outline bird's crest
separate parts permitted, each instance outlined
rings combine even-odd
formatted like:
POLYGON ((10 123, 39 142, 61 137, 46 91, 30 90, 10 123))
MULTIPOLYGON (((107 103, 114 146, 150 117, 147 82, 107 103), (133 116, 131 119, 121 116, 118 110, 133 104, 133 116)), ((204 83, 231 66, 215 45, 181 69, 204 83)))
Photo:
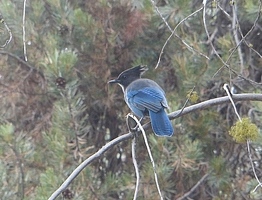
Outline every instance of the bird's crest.
POLYGON ((141 76, 146 70, 147 72, 147 67, 145 66, 140 65, 135 67, 128 69, 124 71, 119 75, 117 79, 109 81, 109 83, 117 83, 122 87, 123 91, 124 91, 127 86, 134 81, 142 77, 141 76))
POLYGON ((137 74, 141 76, 144 72, 148 70, 149 69, 145 66, 147 65, 141 65, 134 67, 130 69, 128 69, 122 72, 121 74, 127 74, 125 73, 132 74, 137 74))

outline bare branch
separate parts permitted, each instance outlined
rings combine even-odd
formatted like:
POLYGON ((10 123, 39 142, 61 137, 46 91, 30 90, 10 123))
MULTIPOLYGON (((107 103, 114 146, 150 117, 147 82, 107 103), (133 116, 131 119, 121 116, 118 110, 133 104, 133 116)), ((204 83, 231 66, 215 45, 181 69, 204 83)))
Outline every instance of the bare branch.
MULTIPOLYGON (((236 41, 239 40, 235 38, 236 43, 237 43, 235 47, 231 52, 228 58, 225 62, 223 66, 212 76, 214 77, 222 68, 226 67, 232 72, 242 78, 247 79, 241 75, 240 75, 231 68, 228 67, 230 66, 226 63, 230 63, 229 62, 232 57, 232 56, 239 47, 243 41, 244 41, 247 46, 253 51, 261 58, 262 57, 259 52, 258 52, 254 49, 251 46, 246 40, 247 36, 252 32, 257 25, 261 15, 262 1, 262 0, 258 1, 260 2, 258 10, 258 13, 254 23, 250 30, 247 32, 245 36, 243 35, 241 30, 240 27, 238 20, 236 16, 235 17, 234 19, 231 18, 229 14, 225 13, 227 12, 223 10, 222 7, 219 6, 219 7, 228 17, 231 20, 233 20, 238 23, 238 28, 242 38, 241 39, 240 41, 236 41)), ((233 6, 233 15, 236 15, 236 12, 233 6)), ((232 21, 233 27, 233 29, 235 25, 234 25, 233 21, 232 21)), ((241 55, 240 51, 239 53, 238 51, 239 55, 241 55)), ((252 82, 252 80, 248 80, 251 82, 252 82)), ((236 32, 233 34, 237 34, 236 32)), ((242 60, 241 62, 243 62, 242 60)), ((240 58, 241 60, 241 57, 240 58)))
POLYGON ((209 34, 206 22, 206 6, 207 0, 203 0, 203 19, 204 29, 206 33, 208 40, 209 41, 210 41, 210 44, 212 49, 215 54, 219 59, 222 63, 230 69, 230 67, 221 57, 214 46, 211 40, 210 40, 211 36, 209 34))
POLYGON ((134 165, 136 177, 136 183, 134 195, 133 200, 136 200, 137 198, 137 196, 139 188, 140 177, 138 165, 136 159, 136 153, 135 149, 136 143, 136 134, 134 130, 131 126, 130 124, 129 117, 130 117, 129 114, 126 117, 126 123, 129 130, 129 132, 134 132, 134 138, 133 138, 131 147, 132 151, 132 160, 134 165))
POLYGON ((23 9, 23 20, 22 24, 23 30, 23 42, 24 56, 25 61, 27 61, 27 53, 26 46, 26 42, 25 33, 26 35, 25 28, 25 16, 26 4, 26 0, 24 0, 23 9))
POLYGON ((223 88, 226 92, 234 109, 235 113, 240 121, 242 121, 242 120, 239 114, 238 113, 236 106, 232 98, 232 95, 229 89, 229 88, 228 84, 224 84, 223 88))
POLYGON ((159 10, 154 0, 151 0, 151 2, 154 7, 156 11, 159 15, 168 28, 171 32, 171 35, 169 36, 161 50, 158 62, 155 68, 157 68, 159 64, 163 51, 168 42, 174 34, 178 39, 180 39, 182 43, 186 46, 189 51, 198 53, 200 55, 206 58, 207 59, 209 59, 209 57, 202 53, 196 50, 188 44, 181 38, 175 33, 175 31, 179 25, 185 21, 189 18, 203 9, 203 7, 202 7, 191 14, 178 23, 178 25, 172 31, 172 29, 162 14, 159 10))
MULTIPOLYGON (((252 48, 250 44, 246 41, 247 36, 251 34, 250 33, 254 30, 257 25, 258 27, 258 21, 260 18, 262 10, 261 11, 262 5, 262 0, 259 1, 258 13, 253 25, 249 31, 244 35, 243 34, 239 25, 239 21, 238 24, 239 31, 240 33, 242 38, 241 39, 234 49, 231 53, 234 53, 239 46, 240 46, 243 41, 244 41, 247 46, 253 51, 261 58, 262 57, 259 52, 252 48)), ((237 21, 237 18, 236 19, 237 21)))
POLYGON ((62 89, 60 93, 62 97, 64 97, 67 103, 68 107, 68 109, 72 123, 73 128, 75 137, 75 141, 76 145, 74 156, 76 160, 78 155, 79 156, 79 160, 80 158, 82 162, 82 154, 80 153, 80 149, 78 137, 78 125, 76 121, 75 117, 73 113, 72 104, 69 97, 68 96, 67 92, 64 92, 62 89))
POLYGON ((33 71, 37 73, 41 76, 44 81, 45 79, 43 73, 39 71, 39 70, 32 66, 27 62, 26 62, 22 59, 20 58, 16 55, 12 53, 5 51, 0 51, 0 54, 7 55, 11 57, 16 59, 19 62, 23 64, 23 65, 20 66, 22 67, 29 71, 33 70, 33 71))
MULTIPOLYGON (((88 165, 95 160, 99 158, 108 150, 117 144, 121 142, 129 139, 133 137, 133 133, 128 133, 120 136, 109 142, 100 149, 94 154, 88 158, 78 166, 64 182, 51 196, 48 200, 54 200, 62 191, 66 189, 73 180, 73 179, 77 177, 80 172, 88 165)), ((221 97, 209 100, 190 106, 187 107, 183 109, 170 113, 169 116, 170 119, 174 119, 198 110, 217 105, 230 102, 230 100, 228 96, 224 96, 226 97, 221 97)), ((252 94, 248 93, 246 94, 236 94, 232 95, 232 99, 234 99, 234 101, 262 101, 262 94, 252 94)), ((147 123, 143 125, 143 129, 146 130, 149 128, 149 123, 147 123)))
POLYGON ((256 179, 258 183, 258 184, 253 191, 254 193, 259 186, 260 186, 261 188, 262 184, 259 179, 256 173, 252 158, 252 155, 250 149, 250 142, 251 141, 247 140, 247 145, 248 155, 252 169, 253 172, 256 179))
POLYGON ((95 160, 99 158, 108 150, 117 144, 133 137, 133 135, 132 133, 128 133, 123 135, 122 135, 109 142, 100 149, 94 154, 81 163, 71 174, 57 190, 52 194, 48 200, 54 200, 60 193, 66 189, 73 180, 76 176, 77 177, 80 172, 88 165, 95 160))
POLYGON ((137 196, 139 188, 140 177, 138 165, 136 159, 136 153, 135 149, 136 143, 136 137, 134 137, 132 141, 132 158, 135 170, 136 176, 136 185, 134 195, 133 200, 136 200, 137 198, 137 196))
MULTIPOLYGON (((237 30, 237 26, 239 26, 237 18, 237 10, 236 1, 232 7, 233 18, 232 21, 233 36, 235 40, 236 45, 240 44, 240 43, 237 30)), ((243 74, 244 68, 244 61, 243 54, 241 48, 237 48, 239 58, 240 62, 240 74, 243 74)))
MULTIPOLYGON (((220 97, 213 99, 208 100, 191 106, 186 107, 181 113, 181 110, 183 109, 170 113, 169 116, 170 119, 174 119, 184 115, 188 114, 197 110, 205 109, 205 108, 221 104, 230 102, 230 100, 228 96, 224 96, 226 97, 220 97)), ((244 94, 234 94, 232 95, 232 99, 235 101, 262 101, 262 94, 257 94, 248 93, 244 94)))
POLYGON ((209 174, 205 174, 191 189, 181 197, 180 197, 176 200, 182 200, 189 196, 189 195, 195 191, 198 186, 199 188, 199 184, 200 186, 204 180, 209 176, 209 174))
MULTIPOLYGON (((170 31, 172 32, 168 38, 165 42, 161 50, 157 64, 155 68, 155 69, 157 68, 159 64, 163 53, 165 48, 168 43, 168 41, 172 38, 175 33, 176 36, 175 32, 179 25, 181 24, 189 18, 201 11, 204 8, 202 7, 200 8, 186 17, 178 23, 174 29, 170 31)), ((184 42, 185 41, 181 39, 184 45, 187 46, 188 49, 193 52, 195 51, 196 52, 202 56, 209 60, 209 57, 206 55, 193 49, 191 46, 184 42)))
POLYGON ((151 161, 154 173, 155 181, 159 195, 161 200, 163 200, 163 198, 160 188, 158 180, 158 178, 156 170, 156 166, 151 152, 150 147, 148 143, 147 137, 146 136, 145 131, 140 122, 136 117, 131 114, 128 114, 128 117, 130 117, 134 120, 135 120, 138 126, 141 131, 144 138, 144 141, 149 155, 150 161, 151 161))
POLYGON ((5 27, 9 34, 9 37, 6 41, 4 45, 0 46, 0 48, 3 48, 7 46, 11 41, 13 36, 12 37, 12 33, 10 29, 4 20, 2 15, 0 12, 0 23, 3 23, 5 27))
POLYGON ((16 144, 13 145, 9 144, 7 145, 11 148, 15 155, 17 160, 17 163, 20 173, 21 176, 19 182, 19 191, 20 189, 19 196, 22 198, 20 199, 24 199, 25 191, 25 179, 24 166, 20 153, 17 149, 17 148, 16 144))

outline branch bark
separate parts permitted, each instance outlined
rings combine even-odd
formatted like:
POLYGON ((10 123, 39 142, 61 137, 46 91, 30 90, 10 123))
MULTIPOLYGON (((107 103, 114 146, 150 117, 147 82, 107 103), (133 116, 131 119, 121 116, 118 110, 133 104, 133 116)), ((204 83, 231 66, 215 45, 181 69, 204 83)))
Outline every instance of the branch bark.
MULTIPOLYGON (((127 133, 116 138, 105 145, 94 154, 88 158, 75 169, 71 174, 57 190, 52 194, 48 200, 54 200, 62 191, 66 189, 69 185, 78 175, 84 168, 95 160, 99 158, 108 150, 117 144, 121 142, 129 139, 133 137, 133 133, 127 133)), ((221 97, 205 101, 185 108, 171 113, 169 114, 169 118, 172 120, 187 114, 213 106, 225 103, 229 103, 230 101, 229 96, 224 96, 226 97, 221 97)), ((238 101, 262 101, 262 94, 256 94, 248 93, 246 94, 236 94, 232 95, 232 97, 235 102, 238 101)), ((149 128, 150 123, 147 123, 143 125, 143 129, 145 130, 149 128)), ((203 181, 207 176, 206 174, 203 178, 203 181)), ((193 188, 190 190, 194 190, 194 186, 193 188)), ((199 184, 195 185, 198 186, 199 184)))
MULTIPOLYGON (((220 97, 213 99, 208 100, 197 104, 192 105, 180 110, 173 112, 169 114, 169 117, 171 120, 182 116, 195 111, 205 109, 205 108, 221 104, 226 103, 230 103, 230 100, 228 96, 223 96, 225 97, 220 97)), ((241 101, 262 101, 262 94, 248 93, 244 94, 233 94, 232 96, 232 100, 233 98, 234 102, 241 101)))

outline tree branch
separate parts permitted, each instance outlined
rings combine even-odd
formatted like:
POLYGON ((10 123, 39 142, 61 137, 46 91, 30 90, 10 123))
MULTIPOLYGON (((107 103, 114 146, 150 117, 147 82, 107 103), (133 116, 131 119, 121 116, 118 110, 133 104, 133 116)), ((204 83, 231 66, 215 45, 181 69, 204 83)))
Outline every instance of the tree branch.
MULTIPOLYGON (((77 177, 80 172, 88 165, 95 160, 99 158, 108 150, 117 144, 121 142, 129 139, 133 137, 133 133, 128 133, 120 136, 111 141, 105 145, 94 154, 88 158, 77 167, 72 173, 64 182, 51 196, 48 200, 54 200, 62 191, 66 189, 73 180, 73 179, 77 177)), ((209 107, 225 103, 229 103, 230 101, 229 96, 224 96, 226 97, 221 97, 205 101, 185 108, 171 113, 170 112, 169 117, 171 120, 196 111, 199 110, 209 107)), ((262 101, 262 94, 257 94, 247 93, 245 94, 236 94, 232 95, 232 99, 234 99, 234 101, 262 101)), ((149 128, 150 123, 147 123, 143 125, 143 129, 145 130, 149 128)), ((203 176, 206 178, 207 175, 203 176)))
MULTIPOLYGON (((182 116, 195 111, 205 109, 205 108, 221 104, 230 102, 230 100, 228 96, 223 96, 225 97, 220 97, 213 99, 208 100, 200 103, 189 106, 181 110, 176 111, 169 114, 169 117, 171 120, 182 116)), ((232 98, 235 102, 238 101, 262 101, 262 94, 259 94, 247 93, 245 94, 234 94, 233 93, 232 98)))
POLYGON ((42 72, 37 69, 29 64, 29 63, 20 58, 16 55, 12 53, 5 51, 0 50, 0 54, 7 55, 15 59, 19 62, 23 64, 21 66, 28 71, 32 71, 40 75, 43 80, 45 80, 45 78, 42 72))
POLYGON ((52 200, 56 198, 62 191, 66 189, 73 180, 76 176, 77 177, 80 172, 89 164, 93 161, 97 159, 102 156, 105 152, 117 144, 133 137, 133 134, 131 133, 127 133, 116 138, 105 145, 94 154, 88 158, 78 166, 64 182, 51 196, 48 200, 52 200))
POLYGON ((191 189, 189 191, 179 198, 176 200, 182 200, 187 197, 193 192, 194 192, 195 189, 201 184, 202 184, 203 181, 207 178, 209 174, 205 174, 191 189))

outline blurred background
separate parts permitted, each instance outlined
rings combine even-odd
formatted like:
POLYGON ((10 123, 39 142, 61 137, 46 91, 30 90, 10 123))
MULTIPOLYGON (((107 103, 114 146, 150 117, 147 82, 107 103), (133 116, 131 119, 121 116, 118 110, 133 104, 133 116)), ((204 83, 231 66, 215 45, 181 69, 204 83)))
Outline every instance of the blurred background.
MULTIPOLYGON (((187 19, 176 28, 177 37, 173 36, 167 43, 157 69, 155 69, 162 47, 172 32, 156 11, 150 0, 41 0, 27 1, 25 9, 25 38, 27 62, 25 60, 23 41, 22 18, 24 2, 15 0, 1 0, 0 5, 1 18, 0 31, 0 45, 4 45, 10 36, 5 24, 9 27, 13 36, 12 41, 0 49, 0 193, 1 199, 47 199, 63 182, 78 165, 108 142, 117 137, 128 132, 125 117, 130 111, 124 101, 121 88, 117 86, 110 86, 106 83, 125 69, 142 64, 147 65, 149 69, 144 75, 160 84, 166 92, 171 112, 182 108, 186 101, 190 92, 194 88, 194 96, 187 105, 226 95, 222 87, 227 82, 235 93, 261 93, 262 51, 261 2, 250 0, 229 1, 225 0, 216 0, 207 2, 203 21, 203 8, 190 18, 186 17, 203 6, 201 0, 159 0, 154 3, 172 30, 182 19, 187 19), (238 51, 234 48, 248 32, 238 51), (221 62, 216 53, 230 66, 230 70, 221 62), (191 52, 183 42, 191 46, 195 50, 191 52), (210 34, 208 38, 204 24, 210 34), (199 53, 209 56, 209 60, 199 53), (216 50, 212 49, 211 42, 216 50)), ((261 188, 251 192, 258 185, 253 173, 245 144, 238 144, 229 136, 228 132, 238 119, 231 104, 222 104, 181 117, 172 121, 176 134, 170 138, 158 138, 148 129, 147 133, 155 162, 160 184, 165 199, 178 199, 191 189, 201 178, 205 177, 199 185, 186 199, 220 200, 225 199, 261 199, 262 192, 261 188)), ((133 199, 136 179, 131 154, 131 141, 125 141, 113 147, 100 158, 84 169, 69 187, 56 199, 92 199, 96 200, 133 199)), ((138 137, 136 149, 141 178, 138 199, 159 199, 154 179, 152 166, 142 137, 138 137)), ((237 109, 241 117, 247 117, 260 128, 262 102, 236 102, 237 109)), ((261 179, 261 137, 251 145, 251 152, 258 178, 261 179)))

